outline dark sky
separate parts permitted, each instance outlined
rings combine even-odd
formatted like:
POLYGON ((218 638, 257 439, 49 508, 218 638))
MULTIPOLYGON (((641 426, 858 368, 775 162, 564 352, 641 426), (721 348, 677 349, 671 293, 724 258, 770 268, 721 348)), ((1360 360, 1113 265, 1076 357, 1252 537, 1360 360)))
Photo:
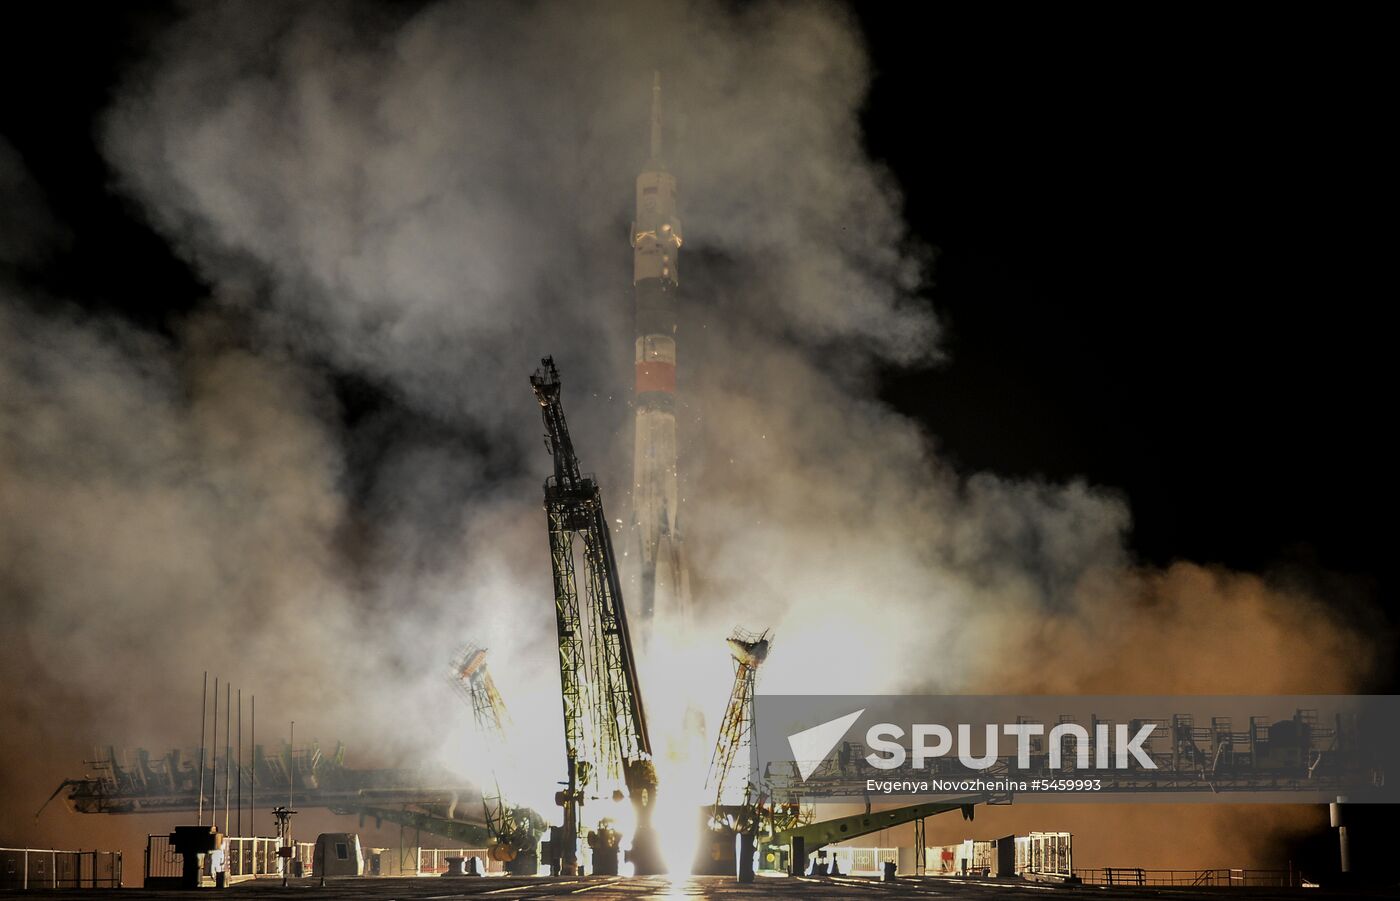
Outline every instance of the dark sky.
POLYGON ((1389 601, 1395 583, 1386 571, 1393 501, 1389 331, 1382 323, 1394 250, 1382 231, 1394 198, 1385 171, 1397 148, 1384 131, 1382 59, 1364 23, 1201 12, 1195 19, 1127 20, 1088 15, 969 19, 934 10, 916 25, 881 7, 865 19, 878 75, 867 115, 870 149, 888 161, 906 189, 909 218, 922 236, 942 249, 932 300, 950 328, 949 366, 891 378, 888 397, 924 418, 954 457, 970 468, 1064 477, 1079 473, 1126 490, 1135 515, 1134 549, 1156 563, 1182 557, 1251 569, 1293 563, 1372 575, 1389 601))
MULTIPOLYGON (((1285 18, 1280 13, 1199 11, 1194 18, 1152 18, 1146 13, 965 13, 893 4, 864 4, 858 12, 870 41, 876 76, 866 115, 869 146, 903 185, 909 219, 921 240, 941 250, 930 300, 946 324, 948 360, 936 370, 888 373, 886 398, 927 425, 960 468, 1061 479, 1077 475, 1124 490, 1134 511, 1133 550, 1153 563, 1185 558, 1249 569, 1300 568, 1339 597, 1366 596, 1394 605, 1388 555, 1394 499, 1386 306, 1394 294, 1388 226, 1393 215, 1384 73, 1375 23, 1285 18)), ((19 274, 31 286, 155 326, 200 299, 204 288, 130 207, 106 190, 108 174, 93 142, 94 117, 165 12, 158 6, 119 10, 104 4, 9 14, 0 60, 5 87, 0 132, 19 150, 69 234, 66 251, 19 274)))

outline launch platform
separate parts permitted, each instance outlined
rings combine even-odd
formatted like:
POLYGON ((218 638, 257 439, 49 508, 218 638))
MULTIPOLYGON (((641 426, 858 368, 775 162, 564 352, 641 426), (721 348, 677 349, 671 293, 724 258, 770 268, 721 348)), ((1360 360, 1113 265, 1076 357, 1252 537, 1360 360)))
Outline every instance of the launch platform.
MULTIPOLYGON (((313 879, 296 879, 284 890, 279 880, 259 880, 236 885, 219 894, 250 899, 297 897, 313 897, 330 901, 357 901, 361 899, 455 899, 459 898, 524 899, 567 898, 583 894, 591 901, 662 901, 666 899, 844 899, 924 899, 934 896, 952 899, 1043 899, 1047 893, 1134 901, 1138 899, 1175 899, 1248 897, 1252 901, 1271 901, 1304 897, 1315 900, 1394 897, 1381 891, 1288 888, 1154 887, 1049 886, 1014 880, 943 877, 903 877, 892 883, 861 877, 760 877, 752 884, 737 884, 732 877, 704 876, 674 880, 663 877, 590 877, 393 878, 333 879, 323 888, 313 879)), ((109 894, 124 901, 175 901, 210 896, 212 889, 184 892, 125 889, 84 891, 84 898, 109 894)), ((73 891, 26 892, 23 896, 75 897, 73 891)))

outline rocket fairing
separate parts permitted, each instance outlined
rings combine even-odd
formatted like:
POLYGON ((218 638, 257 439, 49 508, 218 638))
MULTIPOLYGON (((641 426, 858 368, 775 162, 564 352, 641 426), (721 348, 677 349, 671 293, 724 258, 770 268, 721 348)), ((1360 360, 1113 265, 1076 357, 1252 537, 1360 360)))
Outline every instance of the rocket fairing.
POLYGON ((678 263, 683 234, 676 210, 676 180, 661 161, 660 76, 656 74, 653 86, 650 157, 636 181, 636 208, 630 238, 634 253, 635 324, 635 423, 633 505, 633 527, 640 556, 640 613, 648 622, 659 612, 665 616, 686 615, 689 588, 680 531, 675 400, 676 396, 678 263))

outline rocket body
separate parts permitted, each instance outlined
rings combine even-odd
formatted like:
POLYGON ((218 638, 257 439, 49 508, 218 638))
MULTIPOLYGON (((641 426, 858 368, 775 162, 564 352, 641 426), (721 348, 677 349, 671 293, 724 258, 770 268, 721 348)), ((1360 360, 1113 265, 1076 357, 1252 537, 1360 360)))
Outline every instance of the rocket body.
POLYGON ((630 233, 634 251, 635 337, 633 529, 640 558, 640 610, 645 621, 657 616, 683 616, 687 613, 689 588, 679 525, 681 499, 677 469, 676 408, 678 260, 683 238, 676 206, 676 179, 660 162, 660 78, 653 87, 651 158, 637 178, 635 218, 630 233))

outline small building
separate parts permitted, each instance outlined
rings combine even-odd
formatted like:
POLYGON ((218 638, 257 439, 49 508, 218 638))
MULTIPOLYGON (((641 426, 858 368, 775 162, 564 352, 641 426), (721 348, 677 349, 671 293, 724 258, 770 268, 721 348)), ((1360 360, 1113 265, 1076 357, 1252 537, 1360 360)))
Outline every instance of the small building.
POLYGON ((322 876, 364 876, 365 861, 358 834, 342 833, 323 833, 318 836, 312 860, 312 875, 317 877, 322 876))

